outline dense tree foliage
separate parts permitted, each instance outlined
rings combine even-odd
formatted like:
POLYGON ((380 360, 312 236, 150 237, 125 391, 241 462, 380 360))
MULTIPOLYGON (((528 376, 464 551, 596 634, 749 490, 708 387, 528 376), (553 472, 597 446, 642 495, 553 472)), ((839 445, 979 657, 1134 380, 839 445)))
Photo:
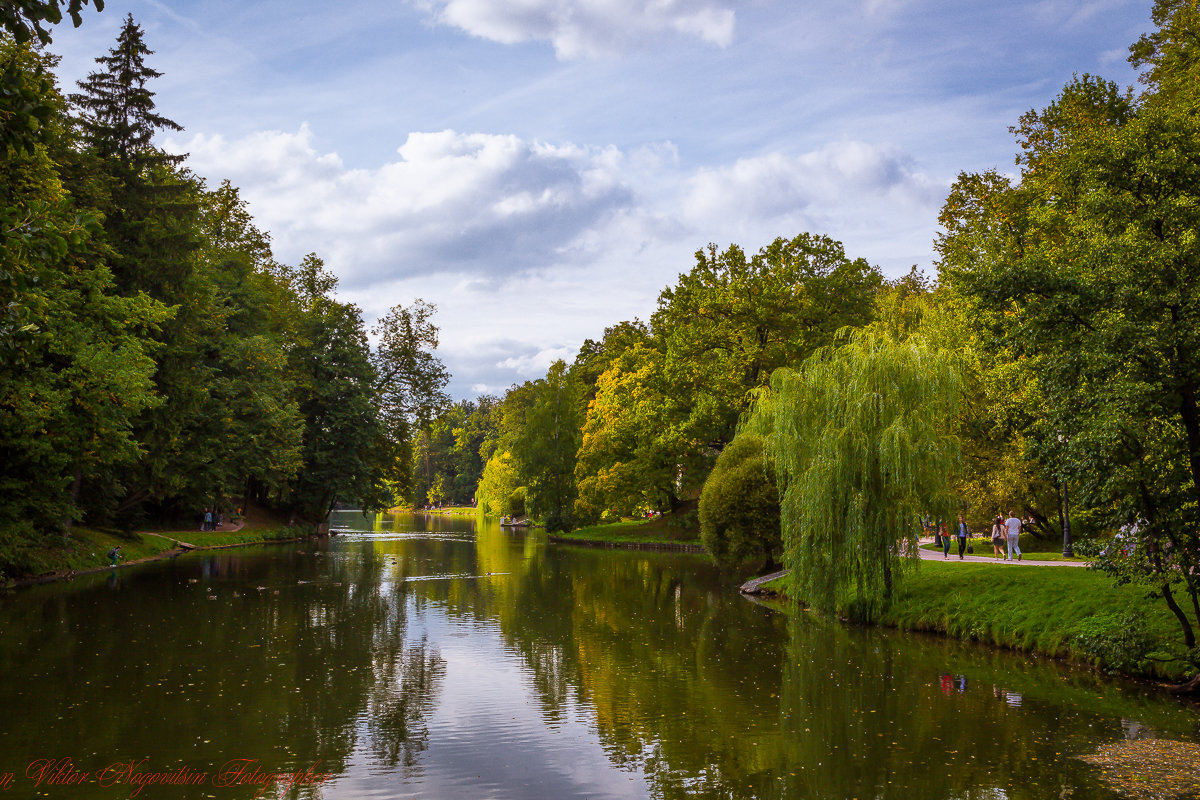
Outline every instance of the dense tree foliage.
MULTIPOLYGON (((371 348, 360 310, 335 298, 336 280, 314 255, 295 268, 275 262, 268 235, 256 228, 245 202, 227 181, 213 190, 185 169, 185 157, 165 153, 154 144, 157 133, 181 128, 155 111, 150 50, 131 16, 122 27, 116 44, 67 102, 53 82, 54 57, 12 40, 0 40, 5 90, 0 96, 0 368, 0 545, 11 567, 21 548, 51 540, 77 523, 131 527, 147 516, 188 522, 205 505, 231 509, 251 498, 293 511, 297 520, 319 523, 337 500, 385 507, 412 491, 411 438, 444 404, 447 373, 435 356, 434 308, 420 301, 391 310, 377 324, 378 347, 371 348)), ((36 22, 57 22, 61 3, 33 3, 17 9, 40 39, 36 22)))
POLYGON ((1193 3, 1160 0, 1153 11, 1159 29, 1132 46, 1131 62, 1148 68, 1142 77, 1148 89, 1138 97, 1092 75, 1078 77, 1045 109, 1025 114, 1014 129, 1020 148, 1020 178, 1012 181, 993 172, 960 176, 942 214, 946 232, 939 242, 945 282, 967 301, 983 335, 1024 363, 1041 396, 1041 407, 1032 424, 1033 452, 1110 529, 1136 530, 1139 558, 1105 562, 1121 578, 1143 582, 1175 612, 1185 644, 1193 647, 1200 618, 1200 537, 1200 412, 1197 407, 1200 380, 1200 260, 1200 125, 1198 121, 1200 54, 1195 45, 1200 25, 1193 3), (1181 588, 1188 600, 1190 616, 1175 595, 1181 588))
POLYGON ((852 334, 843 345, 820 349, 796 370, 780 369, 772 376, 770 391, 760 396, 748 429, 765 436, 778 473, 785 557, 799 596, 826 612, 850 608, 867 617, 890 600, 902 570, 915 561, 921 516, 931 513, 946 520, 956 505, 949 480, 958 468, 958 441, 952 430, 961 390, 952 354, 932 348, 914 337, 902 342, 875 327, 852 334))
POLYGON ((775 464, 766 454, 764 437, 755 433, 745 432, 735 438, 718 458, 700 496, 699 511, 701 539, 705 548, 717 562, 734 566, 752 560, 767 571, 777 567, 782 555, 782 543, 780 523, 780 505, 776 483, 775 464))

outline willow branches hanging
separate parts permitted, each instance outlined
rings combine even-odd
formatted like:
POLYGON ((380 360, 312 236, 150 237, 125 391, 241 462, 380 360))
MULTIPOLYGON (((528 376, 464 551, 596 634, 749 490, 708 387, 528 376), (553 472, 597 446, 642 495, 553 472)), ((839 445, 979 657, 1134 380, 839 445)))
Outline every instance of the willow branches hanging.
POLYGON ((959 462, 959 449, 952 425, 960 392, 959 377, 948 352, 929 347, 915 338, 901 342, 874 328, 851 333, 842 346, 820 349, 797 370, 780 369, 772 376, 770 390, 761 394, 746 427, 766 436, 777 467, 786 564, 791 568, 796 595, 818 609, 871 615, 890 599, 900 572, 916 561, 920 520, 925 513, 948 520, 955 506, 947 482, 959 462))

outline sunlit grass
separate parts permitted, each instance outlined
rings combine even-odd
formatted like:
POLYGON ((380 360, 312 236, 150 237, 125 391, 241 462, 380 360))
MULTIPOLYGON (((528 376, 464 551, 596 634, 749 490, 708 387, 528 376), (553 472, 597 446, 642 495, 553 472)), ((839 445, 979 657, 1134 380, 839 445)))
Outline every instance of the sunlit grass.
MULTIPOLYGON (((1147 633, 1156 646, 1153 657, 1173 659, 1163 663, 1151 660, 1140 665, 1142 675, 1179 681, 1192 673, 1185 660, 1178 622, 1160 599, 1148 597, 1145 588, 1115 585, 1110 576, 1085 568, 1025 567, 1018 564, 1000 565, 958 562, 954 558, 951 562, 923 561, 915 572, 904 576, 893 604, 882 615, 880 623, 901 629, 937 632, 958 638, 1089 662, 1091 657, 1080 649, 1076 637, 1097 620, 1116 618, 1133 610, 1143 616, 1147 633)), ((786 595, 790 585, 786 576, 763 584, 763 589, 786 595)))
POLYGON ((672 524, 673 518, 668 515, 649 520, 631 520, 599 525, 589 526, 568 533, 554 534, 559 538, 573 540, 620 543, 667 544, 700 544, 698 527, 672 524))

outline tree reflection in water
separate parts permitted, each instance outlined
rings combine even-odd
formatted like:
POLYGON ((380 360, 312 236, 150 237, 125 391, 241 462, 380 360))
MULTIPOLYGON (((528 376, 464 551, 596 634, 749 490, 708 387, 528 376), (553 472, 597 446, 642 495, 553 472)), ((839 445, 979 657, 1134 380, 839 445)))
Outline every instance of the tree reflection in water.
POLYGON ((425 636, 418 641, 401 646, 396 654, 376 658, 374 679, 368 705, 368 746, 377 764, 390 770, 402 766, 404 777, 413 777, 417 772, 420 754, 427 749, 429 736, 427 720, 437 705, 437 698, 445 677, 446 663, 436 647, 431 647, 425 636))

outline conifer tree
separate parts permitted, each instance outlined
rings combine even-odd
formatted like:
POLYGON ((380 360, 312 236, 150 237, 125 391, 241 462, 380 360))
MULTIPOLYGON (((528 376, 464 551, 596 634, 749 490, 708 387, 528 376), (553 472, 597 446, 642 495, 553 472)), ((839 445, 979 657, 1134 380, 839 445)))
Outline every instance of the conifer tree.
POLYGON ((207 421, 212 411, 208 392, 220 364, 210 326, 220 318, 217 295, 208 276, 196 272, 202 232, 199 200, 203 187, 180 167, 185 156, 167 154, 153 143, 157 132, 182 130, 181 126, 157 112, 149 83, 162 74, 145 64, 151 54, 140 28, 129 15, 122 27, 113 49, 95 60, 100 68, 79 83, 80 91, 70 98, 81 114, 80 133, 84 146, 72 168, 74 193, 91 199, 103 214, 109 261, 119 293, 132 297, 143 293, 176 309, 157 335, 155 387, 165 401, 142 416, 135 433, 147 454, 129 474, 96 486, 92 503, 99 505, 112 486, 120 486, 122 497, 103 500, 121 519, 150 502, 164 511, 178 497, 197 504, 201 489, 186 477, 207 474, 211 453, 203 445, 214 440, 207 421))
POLYGON ((148 89, 148 82, 163 75, 145 64, 145 58, 155 53, 146 46, 141 29, 129 14, 118 36, 117 45, 106 55, 95 59, 102 69, 91 73, 79 85, 82 91, 71 95, 71 99, 83 112, 81 122, 86 140, 102 158, 116 158, 134 169, 159 164, 180 164, 186 157, 169 155, 155 148, 152 142, 153 136, 160 130, 182 131, 181 125, 155 112, 154 93, 148 89))

